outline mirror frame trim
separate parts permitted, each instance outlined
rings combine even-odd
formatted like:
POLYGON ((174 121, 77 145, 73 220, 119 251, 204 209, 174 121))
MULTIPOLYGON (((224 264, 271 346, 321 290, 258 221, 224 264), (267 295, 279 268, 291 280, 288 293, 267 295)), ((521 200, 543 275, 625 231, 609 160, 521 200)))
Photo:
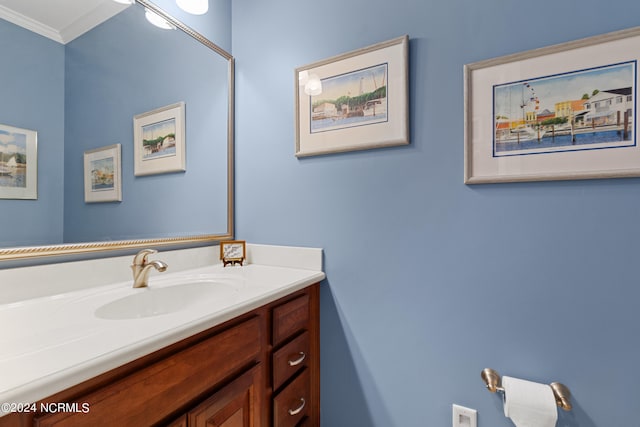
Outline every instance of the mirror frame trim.
POLYGON ((235 96, 235 61, 232 55, 200 34, 168 14, 156 5, 147 0, 134 0, 140 5, 151 10, 161 16, 177 28, 223 57, 228 63, 228 95, 227 146, 228 157, 227 162, 227 231, 223 234, 198 235, 166 238, 109 241, 76 243, 53 245, 17 247, 0 249, 0 261, 31 259, 58 256, 85 254, 133 249, 151 246, 155 247, 180 246, 187 247, 209 243, 214 244, 224 240, 232 240, 234 236, 234 122, 235 96))

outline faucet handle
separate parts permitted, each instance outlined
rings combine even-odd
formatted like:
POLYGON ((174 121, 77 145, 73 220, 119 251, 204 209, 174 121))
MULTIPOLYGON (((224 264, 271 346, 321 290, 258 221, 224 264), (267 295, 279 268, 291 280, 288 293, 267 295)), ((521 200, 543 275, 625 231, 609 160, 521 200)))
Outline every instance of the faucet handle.
POLYGON ((148 255, 157 253, 158 251, 154 249, 144 249, 140 251, 134 256, 133 265, 137 265, 139 266, 143 265, 147 263, 147 257, 148 255))

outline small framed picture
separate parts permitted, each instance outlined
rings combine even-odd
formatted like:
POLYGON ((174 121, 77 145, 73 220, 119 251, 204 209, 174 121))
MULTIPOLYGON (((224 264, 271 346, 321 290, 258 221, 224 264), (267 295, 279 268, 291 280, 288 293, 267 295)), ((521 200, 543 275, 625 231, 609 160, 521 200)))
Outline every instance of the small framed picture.
POLYGON ((220 243, 220 258, 223 262, 223 266, 238 264, 242 265, 246 257, 246 245, 245 241, 224 241, 220 243))
POLYGON ((180 102, 134 116, 134 174, 137 176, 185 171, 185 102, 180 102))
POLYGON ((37 132, 6 125, 0 125, 0 199, 37 199, 37 132))
POLYGON ((84 152, 84 179, 85 203, 122 201, 121 176, 121 144, 115 144, 113 145, 99 148, 84 152))

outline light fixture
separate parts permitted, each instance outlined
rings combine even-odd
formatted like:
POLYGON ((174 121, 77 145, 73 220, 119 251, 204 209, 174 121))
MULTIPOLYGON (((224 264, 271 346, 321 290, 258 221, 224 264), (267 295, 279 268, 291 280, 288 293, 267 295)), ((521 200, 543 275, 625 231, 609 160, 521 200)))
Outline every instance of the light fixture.
POLYGON ((200 15, 205 14, 208 10, 208 0, 176 0, 176 4, 183 10, 188 13, 196 15, 200 15))
POLYGON ((304 90, 307 95, 314 96, 320 95, 322 92, 322 83, 318 75, 314 74, 310 74, 307 81, 304 86, 304 90))
POLYGON ((175 27, 159 15, 154 12, 150 10, 145 8, 145 16, 148 21, 155 26, 162 29, 175 29, 175 27))
POLYGON ((304 71, 300 71, 298 75, 299 83, 300 86, 305 86, 309 79, 309 74, 308 70, 302 70, 304 71))
POLYGON ((135 0, 112 0, 114 1, 121 4, 131 4, 135 3, 135 0))

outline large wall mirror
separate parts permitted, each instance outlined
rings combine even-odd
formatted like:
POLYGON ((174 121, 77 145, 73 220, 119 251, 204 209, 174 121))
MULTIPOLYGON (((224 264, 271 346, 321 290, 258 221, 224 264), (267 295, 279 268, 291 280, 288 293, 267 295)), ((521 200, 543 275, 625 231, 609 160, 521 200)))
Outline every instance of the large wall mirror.
MULTIPOLYGON (((0 110, 0 261, 122 250, 144 247, 181 247, 211 243, 233 237, 233 139, 234 59, 223 48, 179 21, 155 3, 139 0, 127 7, 108 0, 94 0, 103 8, 117 8, 110 18, 68 41, 56 41, 0 18, 0 54, 4 58, 0 76, 4 88, 0 110), (164 139, 166 146, 152 150, 140 139, 133 138, 135 132, 153 133, 155 117, 138 127, 135 117, 175 104, 184 105, 184 170, 170 170, 141 175, 135 172, 141 162, 158 160, 153 156, 172 156, 176 152, 168 149, 179 137, 164 139), (22 172, 8 161, 20 154, 24 143, 15 141, 21 129, 37 132, 37 199, 4 198, 3 188, 20 185, 10 181, 22 172), (90 154, 110 147, 120 147, 121 200, 99 201, 85 198, 85 180, 98 190, 103 169, 87 170, 85 163, 87 156, 98 164, 101 157, 90 154), (166 20, 172 29, 160 29, 150 24, 144 16, 149 11, 166 20), (144 144, 143 158, 135 158, 134 144, 144 144), (1 173, 12 166, 14 172, 1 173)), ((23 0, 0 0, 0 9, 11 7, 10 3, 23 0)), ((64 0, 83 8, 88 0, 64 0)), ((106 187, 113 185, 107 173, 106 187)), ((36 163, 27 159, 25 168, 36 163)), ((158 115, 158 123, 168 119, 158 115)))

